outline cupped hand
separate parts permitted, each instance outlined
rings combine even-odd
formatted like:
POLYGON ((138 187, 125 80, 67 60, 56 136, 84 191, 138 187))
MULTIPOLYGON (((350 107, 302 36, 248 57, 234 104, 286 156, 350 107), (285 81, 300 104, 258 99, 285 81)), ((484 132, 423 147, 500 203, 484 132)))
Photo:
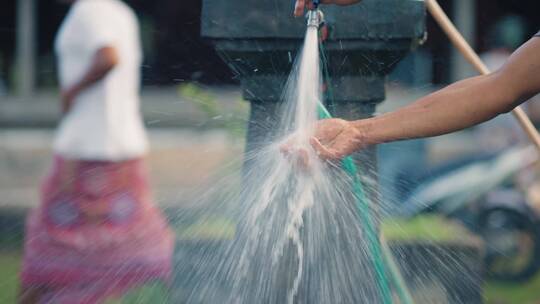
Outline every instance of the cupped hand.
MULTIPOLYGON (((306 8, 309 9, 313 9, 313 0, 296 0, 295 10, 294 11, 294 15, 298 17, 303 15, 304 12, 306 8)), ((326 4, 345 5, 349 5, 357 3, 361 1, 362 0, 321 0, 320 3, 322 4, 326 4)))
POLYGON ((284 141, 280 146, 280 150, 287 160, 292 164, 303 171, 308 172, 311 166, 310 157, 310 149, 309 145, 300 145, 298 142, 298 138, 296 135, 292 135, 284 141))
MULTIPOLYGON (((310 138, 310 144, 320 158, 324 160, 339 160, 368 145, 367 144, 361 131, 358 130, 353 122, 341 119, 326 119, 317 122, 315 126, 315 131, 314 136, 310 138)), ((298 146, 298 139, 295 135, 291 135, 279 148, 284 155, 305 167, 309 167, 309 154, 304 147, 298 146)))
POLYGON ((341 119, 327 119, 317 122, 315 134, 310 140, 311 145, 319 156, 321 158, 325 160, 339 160, 364 147, 366 144, 363 139, 363 135, 356 127, 353 122, 341 119))

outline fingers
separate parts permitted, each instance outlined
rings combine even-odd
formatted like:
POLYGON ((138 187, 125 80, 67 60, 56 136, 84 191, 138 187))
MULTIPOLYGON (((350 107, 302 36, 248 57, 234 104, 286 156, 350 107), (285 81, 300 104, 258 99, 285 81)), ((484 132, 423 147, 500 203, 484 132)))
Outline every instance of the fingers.
POLYGON ((355 141, 348 133, 346 136, 342 136, 340 139, 335 141, 332 146, 332 150, 337 159, 341 159, 344 157, 353 153, 357 150, 359 149, 360 145, 359 143, 355 141))
POLYGON ((315 132, 314 137, 318 139, 323 145, 327 145, 333 141, 342 132, 344 128, 344 124, 342 120, 338 119, 324 119, 317 122, 315 128, 315 132))
POLYGON ((294 134, 287 137, 284 141, 279 147, 280 152, 284 155, 287 156, 293 153, 294 152, 295 144, 297 141, 297 139, 295 135, 294 134))
POLYGON ((299 17, 303 15, 305 9, 305 5, 308 0, 297 0, 295 5, 294 14, 295 17, 299 17))
POLYGON ((309 152, 306 148, 298 148, 293 151, 292 151, 287 155, 286 156, 287 159, 294 167, 299 169, 303 171, 309 171, 310 167, 310 163, 309 152))
POLYGON ((334 150, 326 147, 317 139, 317 138, 313 137, 310 140, 310 144, 314 149, 319 157, 324 160, 338 160, 342 158, 342 155, 341 155, 334 150))
POLYGON ((284 143, 279 147, 280 151, 287 160, 294 165, 304 171, 308 171, 310 167, 310 161, 309 152, 306 147, 300 147, 295 144, 295 138, 290 138, 284 143))
POLYGON ((310 9, 308 10, 314 9, 314 5, 312 1, 313 0, 297 0, 295 5, 294 14, 295 17, 299 17, 303 16, 305 9, 310 9))
POLYGON ((324 4, 330 4, 343 5, 341 6, 355 4, 360 2, 362 0, 321 0, 321 3, 324 4))
POLYGON ((302 169, 304 170, 308 170, 310 167, 309 153, 307 149, 302 148, 298 150, 298 157, 297 162, 302 169))
POLYGON ((322 42, 326 41, 329 36, 329 29, 327 25, 325 23, 320 29, 320 38, 322 42))
MULTIPOLYGON (((280 146, 280 152, 293 163, 296 164, 305 169, 310 167, 310 163, 309 154, 308 150, 304 148, 298 148, 294 146, 290 141, 280 146)), ((340 160, 344 157, 344 153, 339 152, 339 149, 328 148, 324 145, 316 138, 312 137, 310 140, 310 144, 317 154, 320 159, 325 160, 340 160)))

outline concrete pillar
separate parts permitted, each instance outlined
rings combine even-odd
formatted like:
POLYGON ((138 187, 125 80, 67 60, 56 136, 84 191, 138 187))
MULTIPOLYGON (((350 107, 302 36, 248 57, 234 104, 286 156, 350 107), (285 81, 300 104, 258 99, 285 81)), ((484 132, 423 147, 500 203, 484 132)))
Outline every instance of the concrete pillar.
POLYGON ((16 45, 16 91, 19 96, 24 97, 30 96, 34 93, 35 85, 35 63, 36 65, 35 55, 37 46, 36 43, 36 0, 18 0, 17 5, 16 45))
MULTIPOLYGON (((476 9, 477 5, 476 0, 454 0, 452 15, 452 20, 458 29, 474 49, 475 47, 476 23, 476 9)), ((451 66, 451 81, 455 81, 478 74, 475 71, 454 46, 452 49, 450 60, 451 66)))

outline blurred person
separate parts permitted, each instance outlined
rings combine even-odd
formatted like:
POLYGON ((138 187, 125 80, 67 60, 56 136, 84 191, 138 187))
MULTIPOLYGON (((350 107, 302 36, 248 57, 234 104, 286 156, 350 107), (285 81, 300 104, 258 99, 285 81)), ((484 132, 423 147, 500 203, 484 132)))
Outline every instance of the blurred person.
MULTIPOLYGON (((310 140, 312 146, 323 160, 338 160, 366 147, 376 144, 401 140, 430 137, 446 134, 467 128, 484 122, 511 111, 517 106, 526 101, 540 92, 540 31, 515 51, 501 68, 491 74, 473 77, 457 82, 422 98, 405 107, 376 117, 354 121, 339 119, 328 119, 319 121, 315 127, 315 135, 310 140)), ((309 0, 298 0, 293 14, 300 16, 309 0)), ((294 141, 289 141, 280 148, 284 153, 295 153, 294 141)), ((339 4, 353 4, 360 1, 345 0, 339 4)))
POLYGON ((52 169, 42 183, 40 204, 27 218, 21 277, 20 303, 101 303, 110 297, 119 297, 129 289, 156 281, 168 282, 171 274, 171 260, 173 248, 173 236, 163 216, 153 204, 143 158, 147 151, 147 139, 139 108, 139 92, 141 53, 137 20, 132 10, 120 0, 75 0, 57 35, 55 45, 58 58, 63 116, 57 131, 54 143, 54 157, 52 169))

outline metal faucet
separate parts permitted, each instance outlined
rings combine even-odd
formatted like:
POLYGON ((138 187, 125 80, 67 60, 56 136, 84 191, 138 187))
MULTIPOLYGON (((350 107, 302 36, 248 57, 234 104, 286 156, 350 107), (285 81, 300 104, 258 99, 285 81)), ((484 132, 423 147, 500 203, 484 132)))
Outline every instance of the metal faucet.
POLYGON ((306 16, 307 20, 307 25, 308 27, 312 26, 318 28, 323 24, 324 24, 324 15, 321 10, 319 10, 315 4, 315 2, 319 1, 314 1, 315 9, 311 10, 308 11, 306 16))

